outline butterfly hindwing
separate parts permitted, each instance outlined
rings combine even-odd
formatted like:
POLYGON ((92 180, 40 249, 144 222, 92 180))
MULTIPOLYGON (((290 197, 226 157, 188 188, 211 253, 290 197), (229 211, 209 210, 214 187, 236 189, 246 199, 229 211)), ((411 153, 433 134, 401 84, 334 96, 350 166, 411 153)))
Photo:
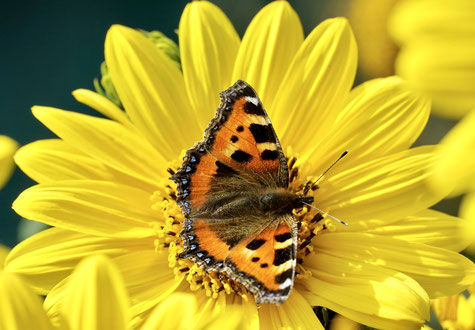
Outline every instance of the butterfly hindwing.
POLYGON ((281 219, 275 227, 270 227, 266 228, 256 236, 252 236, 247 238, 231 249, 225 261, 225 265, 231 270, 230 276, 247 287, 255 295, 257 303, 281 303, 286 300, 292 288, 295 274, 297 239, 297 229, 292 215, 288 214, 281 219))

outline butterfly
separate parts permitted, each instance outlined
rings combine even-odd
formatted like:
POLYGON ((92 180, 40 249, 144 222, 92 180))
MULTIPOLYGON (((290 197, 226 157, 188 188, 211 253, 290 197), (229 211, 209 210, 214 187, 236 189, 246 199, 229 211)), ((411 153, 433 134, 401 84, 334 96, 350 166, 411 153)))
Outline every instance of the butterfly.
POLYGON ((282 304, 289 296, 294 283, 297 249, 297 221, 291 210, 313 202, 313 198, 296 194, 288 189, 289 173, 287 161, 268 115, 254 89, 244 81, 238 80, 234 85, 220 93, 221 101, 215 116, 208 125, 204 133, 204 139, 198 142, 185 153, 183 164, 171 178, 177 185, 177 202, 185 217, 180 236, 185 247, 179 257, 191 259, 206 271, 225 273, 233 280, 245 286, 254 296, 257 304, 267 303, 282 304))

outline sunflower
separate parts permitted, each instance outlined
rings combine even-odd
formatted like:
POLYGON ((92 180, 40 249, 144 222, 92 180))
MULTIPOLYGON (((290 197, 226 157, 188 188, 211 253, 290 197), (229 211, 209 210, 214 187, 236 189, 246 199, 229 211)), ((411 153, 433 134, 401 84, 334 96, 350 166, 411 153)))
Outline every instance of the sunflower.
POLYGON ((6 270, 22 275, 37 292, 60 305, 63 291, 61 287, 81 258, 94 254, 108 255, 121 271, 130 300, 130 327, 135 328, 149 321, 154 307, 175 292, 194 293, 200 310, 195 317, 196 326, 201 327, 219 314, 226 314, 234 307, 246 315, 244 327, 268 329, 287 327, 307 329, 322 327, 311 306, 325 306, 351 319, 372 327, 401 329, 418 328, 429 316, 429 298, 459 293, 474 279, 475 271, 473 263, 456 252, 466 247, 453 233, 463 220, 427 209, 447 194, 429 189, 425 178, 436 154, 431 146, 408 149, 423 129, 429 114, 429 101, 413 92, 397 77, 373 80, 351 90, 356 68, 356 44, 347 20, 340 18, 323 21, 305 39, 298 16, 286 1, 271 2, 255 16, 241 40, 229 20, 219 8, 204 0, 187 4, 179 24, 179 41, 182 70, 139 31, 117 25, 110 27, 105 40, 105 59, 113 83, 125 112, 103 96, 87 90, 77 90, 73 94, 78 101, 92 107, 108 118, 100 118, 48 107, 33 107, 33 114, 60 138, 34 142, 22 148, 16 155, 16 163, 39 184, 24 191, 12 206, 23 217, 54 226, 24 241, 14 248, 6 260, 6 270), (289 161, 292 191, 308 190, 318 207, 349 223, 346 227, 306 207, 295 214, 300 224, 297 275, 292 293, 284 304, 257 306, 251 294, 225 276, 205 272, 191 261, 176 258, 183 248, 179 235, 184 218, 174 199, 176 193, 167 171, 179 168, 184 151, 202 138, 203 131, 219 103, 218 93, 238 79, 245 80, 255 88, 268 112, 289 161), (320 175, 347 148, 350 154, 310 190, 306 183, 320 175))
POLYGON ((401 46, 401 50, 396 61, 396 73, 409 80, 418 88, 429 95, 433 101, 434 113, 452 119, 458 119, 475 107, 475 23, 475 3, 470 0, 457 0, 449 2, 442 0, 399 0, 395 7, 389 21, 389 31, 397 43, 401 46))

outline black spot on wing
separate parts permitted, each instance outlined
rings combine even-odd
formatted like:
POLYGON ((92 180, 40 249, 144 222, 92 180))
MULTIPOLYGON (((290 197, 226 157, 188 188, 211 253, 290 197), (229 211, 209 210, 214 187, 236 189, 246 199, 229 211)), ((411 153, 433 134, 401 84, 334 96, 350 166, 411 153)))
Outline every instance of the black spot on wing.
POLYGON ((231 156, 232 159, 240 163, 250 162, 252 160, 253 156, 248 153, 241 150, 236 150, 231 156))
POLYGON ((288 233, 285 233, 278 235, 275 236, 275 240, 278 242, 284 242, 291 238, 291 233, 287 232, 288 233))
POLYGON ((252 250, 256 250, 262 246, 266 241, 267 240, 259 239, 255 239, 246 245, 246 246, 247 249, 252 250))
POLYGON ((244 110, 247 114, 251 114, 263 116, 265 115, 264 111, 261 104, 259 102, 257 105, 249 101, 244 104, 244 110))
POLYGON ((234 143, 238 141, 239 139, 237 136, 233 135, 232 135, 230 139, 232 143, 233 142, 234 143))
POLYGON ((288 247, 281 249, 279 249, 275 250, 273 265, 278 266, 288 261, 289 260, 294 258, 293 252, 294 248, 293 244, 288 246, 288 247))
POLYGON ((260 157, 261 157, 262 160, 275 160, 278 158, 279 154, 277 150, 269 150, 267 149, 262 152, 260 157))
POLYGON ((227 177, 232 176, 237 174, 237 172, 230 167, 224 164, 219 161, 216 161, 215 163, 217 167, 216 172, 216 177, 227 177))
POLYGON ((250 260, 253 262, 257 262, 261 259, 258 257, 254 257, 250 260))
POLYGON ((291 279, 293 274, 293 270, 294 269, 290 268, 275 277, 275 281, 277 284, 281 284, 285 282, 285 280, 289 278, 291 279))
POLYGON ((236 130, 238 132, 243 132, 244 131, 244 127, 241 125, 237 127, 236 130))
POLYGON ((256 97, 256 95, 254 91, 250 86, 247 86, 239 90, 239 94, 245 96, 256 97))
POLYGON ((249 127, 249 129, 251 132, 256 142, 259 143, 270 142, 275 143, 276 141, 271 125, 264 125, 252 123, 249 127))

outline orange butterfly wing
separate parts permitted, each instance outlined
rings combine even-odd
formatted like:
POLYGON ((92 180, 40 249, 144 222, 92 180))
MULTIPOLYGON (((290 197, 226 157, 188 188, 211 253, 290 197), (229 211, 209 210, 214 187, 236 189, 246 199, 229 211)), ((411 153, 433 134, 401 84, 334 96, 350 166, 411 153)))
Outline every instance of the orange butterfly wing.
POLYGON ((184 249, 180 257, 189 258, 208 271, 225 271, 235 280, 243 284, 255 295, 258 302, 266 302, 281 303, 287 298, 293 284, 294 277, 297 234, 294 217, 289 213, 283 220, 273 221, 275 227, 269 228, 246 214, 247 209, 243 203, 243 215, 235 218, 215 219, 200 217, 199 212, 202 208, 209 208, 209 199, 222 197, 222 204, 211 204, 216 208, 227 203, 226 196, 230 196, 229 201, 253 187, 288 188, 288 171, 287 162, 271 123, 255 91, 246 82, 238 81, 231 87, 220 94, 222 101, 214 117, 205 130, 204 140, 197 143, 186 152, 182 166, 172 177, 177 185, 177 202, 186 217, 180 236, 184 243, 184 249), (248 248, 254 240, 266 240, 265 244, 253 251, 248 248), (288 254, 284 265, 276 263, 284 251, 288 254), (276 237, 290 236, 285 242, 276 241, 276 237), (260 263, 253 262, 254 258, 260 258, 260 263), (284 244, 289 245, 283 250, 279 249, 284 244), (267 263, 267 270, 261 266, 267 263), (247 230, 240 230, 247 225, 247 230))

